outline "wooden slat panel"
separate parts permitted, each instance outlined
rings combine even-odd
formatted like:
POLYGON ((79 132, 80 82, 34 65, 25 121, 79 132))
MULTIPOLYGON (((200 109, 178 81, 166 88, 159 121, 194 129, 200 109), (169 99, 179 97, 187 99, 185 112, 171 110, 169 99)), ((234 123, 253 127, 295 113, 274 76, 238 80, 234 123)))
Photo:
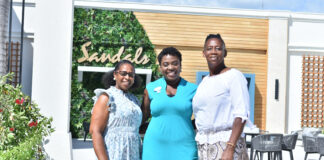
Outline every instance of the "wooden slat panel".
POLYGON ((191 82, 196 83, 196 71, 208 71, 207 64, 205 59, 202 54, 204 40, 206 35, 210 33, 220 33, 226 43, 228 51, 228 55, 225 59, 226 66, 239 69, 242 73, 254 73, 256 86, 255 91, 255 124, 262 129, 265 129, 266 115, 266 105, 267 77, 267 58, 268 20, 262 19, 239 18, 227 17, 205 16, 156 13, 147 13, 135 12, 136 17, 143 26, 147 33, 151 41, 155 46, 155 50, 157 54, 166 46, 174 46, 179 49, 183 57, 181 76, 191 82))
POLYGON ((206 35, 210 33, 221 33, 229 48, 252 49, 263 50, 267 50, 268 21, 263 19, 242 18, 210 16, 188 15, 157 13, 148 13, 134 12, 137 18, 147 32, 153 44, 160 45, 187 46, 200 47, 206 35))

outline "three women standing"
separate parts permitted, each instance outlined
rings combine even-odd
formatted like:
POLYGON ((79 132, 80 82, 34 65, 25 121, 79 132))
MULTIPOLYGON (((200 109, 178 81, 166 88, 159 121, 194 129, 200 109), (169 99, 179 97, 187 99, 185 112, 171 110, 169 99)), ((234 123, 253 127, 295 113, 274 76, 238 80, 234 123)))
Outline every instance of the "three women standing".
MULTIPOLYGON (((207 36, 204 46, 203 54, 206 58, 210 74, 204 78, 197 89, 196 85, 189 82, 180 77, 182 59, 181 54, 177 49, 170 47, 163 49, 158 56, 158 60, 163 77, 155 81, 148 84, 144 92, 142 106, 144 121, 146 121, 148 117, 152 117, 144 138, 142 160, 188 160, 197 159, 197 145, 198 150, 199 159, 204 160, 216 160, 220 159, 225 160, 240 160, 247 159, 247 153, 244 140, 242 137, 243 128, 249 116, 249 97, 247 87, 247 81, 241 72, 235 69, 226 67, 224 61, 227 53, 224 41, 219 34, 216 35, 212 34, 207 36), (194 113, 198 130, 195 144, 195 135, 191 120, 192 113, 194 113)), ((115 87, 111 87, 106 90, 101 89, 95 90, 96 96, 96 101, 91 120, 90 132, 92 133, 94 147, 96 154, 99 159, 118 159, 136 160, 140 159, 140 138, 138 133, 138 129, 142 119, 142 112, 140 111, 136 97, 128 92, 129 88, 134 84, 135 74, 134 66, 129 61, 123 60, 117 64, 113 73, 115 80, 115 87)))

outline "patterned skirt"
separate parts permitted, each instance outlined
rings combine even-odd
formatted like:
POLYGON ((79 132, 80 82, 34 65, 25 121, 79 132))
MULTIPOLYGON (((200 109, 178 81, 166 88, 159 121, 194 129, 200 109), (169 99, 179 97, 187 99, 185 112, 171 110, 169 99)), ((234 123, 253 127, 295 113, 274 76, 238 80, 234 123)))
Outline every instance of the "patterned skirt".
MULTIPOLYGON (((198 144, 198 154, 199 160, 218 160, 221 158, 222 154, 226 147, 226 142, 218 141, 218 142, 210 144, 210 143, 199 144, 199 141, 198 144)), ((244 139, 241 136, 237 142, 233 158, 235 160, 248 160, 248 156, 246 146, 244 139)))

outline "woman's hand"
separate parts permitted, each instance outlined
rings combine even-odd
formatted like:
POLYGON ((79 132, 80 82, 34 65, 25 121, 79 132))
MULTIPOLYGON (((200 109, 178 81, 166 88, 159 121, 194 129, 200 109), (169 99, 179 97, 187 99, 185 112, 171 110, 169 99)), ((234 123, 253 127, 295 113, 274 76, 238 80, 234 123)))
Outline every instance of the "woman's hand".
POLYGON ((222 156, 221 160, 233 160, 234 153, 235 151, 235 147, 238 140, 243 130, 245 124, 245 120, 242 124, 242 118, 236 117, 234 120, 233 124, 232 131, 230 138, 226 145, 226 148, 223 153, 222 156))
POLYGON ((233 159, 235 148, 234 148, 231 146, 227 146, 223 153, 222 154, 221 160, 233 160, 233 159))

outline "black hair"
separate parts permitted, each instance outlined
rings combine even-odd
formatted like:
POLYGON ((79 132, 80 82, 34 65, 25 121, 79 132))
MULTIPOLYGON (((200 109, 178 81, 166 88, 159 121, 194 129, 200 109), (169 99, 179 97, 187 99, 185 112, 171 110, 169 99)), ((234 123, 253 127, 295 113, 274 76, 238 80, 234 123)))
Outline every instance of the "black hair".
POLYGON ((215 38, 221 41, 222 43, 222 47, 225 57, 227 55, 227 51, 226 46, 224 41, 219 33, 215 34, 209 34, 206 38, 204 44, 204 49, 205 51, 207 41, 210 39, 215 38))
MULTIPOLYGON (((102 76, 102 80, 101 81, 105 88, 110 88, 110 86, 114 86, 116 85, 116 81, 114 79, 114 72, 118 71, 123 64, 130 64, 133 68, 133 72, 135 73, 135 68, 133 64, 133 63, 128 60, 120 60, 115 66, 114 70, 110 71, 106 73, 102 76)), ((134 83, 131 87, 131 89, 137 88, 141 85, 142 81, 141 77, 139 75, 135 74, 134 81, 134 83)))
POLYGON ((168 47, 166 48, 165 48, 159 53, 158 57, 158 61, 161 66, 162 57, 168 55, 176 56, 179 60, 181 65, 182 57, 181 53, 175 48, 173 47, 168 47))

